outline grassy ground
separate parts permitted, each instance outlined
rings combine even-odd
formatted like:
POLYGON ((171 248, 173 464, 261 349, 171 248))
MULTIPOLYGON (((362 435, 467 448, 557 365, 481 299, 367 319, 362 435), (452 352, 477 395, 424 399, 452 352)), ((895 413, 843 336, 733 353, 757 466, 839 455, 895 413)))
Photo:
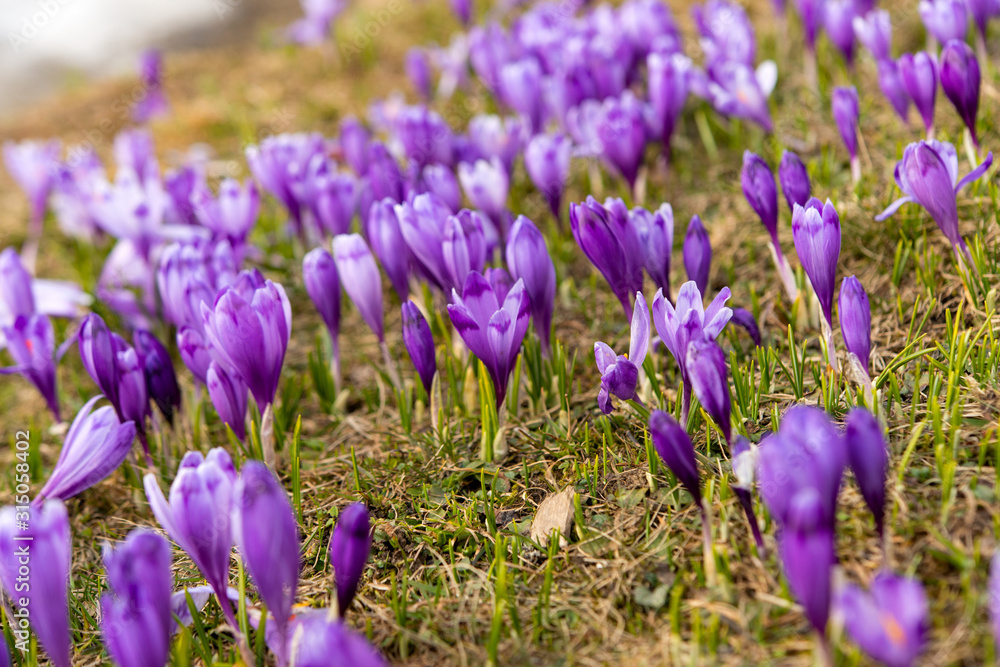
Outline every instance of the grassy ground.
MULTIPOLYGON (((667 472, 648 461, 644 421, 626 409, 603 418, 595 405, 599 379, 591 354, 595 339, 624 349, 629 329, 617 303, 567 233, 559 232, 518 166, 510 208, 533 217, 546 230, 560 281, 555 319, 567 391, 523 373, 518 399, 507 404, 509 454, 498 467, 478 465, 479 425, 476 382, 452 355, 437 326, 439 370, 447 357, 460 383, 446 399, 447 437, 432 436, 427 411, 415 406, 411 370, 400 340, 398 303, 387 289, 387 339, 411 391, 401 404, 382 374, 377 342, 351 308, 342 328, 347 394, 339 408, 325 411, 315 393, 307 359, 323 329, 300 283, 301 247, 284 240, 279 207, 269 199, 254 239, 267 251, 263 269, 287 288, 295 316, 280 408, 287 448, 295 416, 301 414, 301 498, 304 563, 300 602, 325 606, 331 593, 326 547, 337 510, 360 497, 372 509, 375 527, 374 553, 351 620, 396 664, 456 664, 809 664, 815 657, 807 624, 788 593, 774 555, 760 562, 728 484, 731 473, 706 417, 696 412, 691 430, 715 469, 706 469, 720 576, 716 586, 705 585, 698 516, 667 472), (569 486, 577 491, 576 522, 566 548, 538 549, 525 536, 539 501, 569 486)), ((856 402, 854 389, 825 375, 817 329, 799 329, 789 344, 787 305, 765 247, 766 236, 738 189, 741 154, 748 147, 776 165, 783 147, 792 147, 808 162, 816 196, 832 198, 841 216, 844 238, 838 278, 855 273, 872 296, 875 367, 892 450, 889 492, 890 566, 924 581, 931 603, 933 628, 925 656, 927 664, 982 664, 993 656, 985 604, 986 567, 1000 533, 995 465, 1000 449, 995 290, 998 274, 996 185, 976 183, 959 198, 963 233, 984 248, 982 287, 968 299, 944 239, 928 217, 912 205, 882 224, 872 219, 895 197, 891 171, 905 144, 920 135, 916 114, 909 129, 897 121, 878 93, 872 63, 863 60, 853 78, 861 94, 864 179, 852 189, 846 155, 830 119, 829 101, 806 91, 796 30, 776 26, 764 1, 750 4, 762 55, 779 61, 775 135, 717 118, 709 109, 692 104, 677 133, 670 171, 652 153, 647 205, 672 202, 680 240, 690 214, 701 214, 714 243, 713 291, 729 284, 735 304, 754 309, 765 333, 766 351, 755 352, 745 335, 724 335, 735 383, 736 427, 756 441, 795 402, 820 404, 838 418, 856 402)), ((338 28, 338 39, 361 48, 356 54, 293 49, 275 44, 272 30, 286 17, 282 10, 264 21, 249 44, 174 56, 167 61, 167 93, 176 112, 153 127, 161 160, 168 165, 193 142, 211 145, 223 170, 246 177, 241 147, 273 132, 307 130, 335 134, 339 118, 406 84, 401 75, 402 54, 414 43, 445 42, 457 26, 441 3, 368 0, 353 7, 338 28), (360 44, 355 37, 374 25, 375 36, 360 44)), ((73 613, 77 665, 104 662, 96 618, 101 586, 100 544, 154 523, 135 472, 125 469, 69 503, 74 532, 73 613)), ((122 80, 85 86, 3 122, 0 133, 11 138, 57 136, 70 144, 92 137, 105 158, 120 121, 112 109, 136 84, 122 80)), ((841 492, 838 555, 846 578, 867 583, 882 559, 872 523, 852 479, 841 492)), ((160 472, 166 488, 184 451, 227 443, 219 423, 183 373, 186 405, 176 431, 162 435, 160 472)), ((0 386, 5 435, 29 426, 41 437, 37 482, 45 480, 60 446, 42 402, 24 381, 7 379, 0 386)), ((93 284, 108 248, 81 247, 52 231, 43 242, 38 273, 93 284)), ((0 177, 0 247, 22 242, 28 208, 6 175, 0 177)), ((58 372, 63 410, 70 416, 96 391, 72 352, 58 372)), ((205 611, 206 636, 189 640, 221 662, 237 660, 233 643, 222 638, 221 615, 212 603, 205 611)), ((984 147, 997 143, 998 79, 990 73, 985 81, 979 123, 984 147)), ((922 47, 918 16, 894 12, 897 51, 922 47)), ((453 99, 443 110, 455 126, 492 106, 482 95, 453 99)), ((848 74, 825 43, 819 53, 822 90, 849 81, 848 74)), ((939 95, 938 134, 960 145, 960 124, 948 102, 939 95)), ((677 381, 675 365, 661 354, 655 359, 666 404, 672 409, 677 381)), ((578 201, 593 190, 583 167, 570 183, 569 201, 578 201)), ((836 639, 838 663, 865 662, 847 638, 836 639)), ((175 550, 178 583, 199 579, 187 558, 175 550)), ((783 210, 781 236, 786 252, 793 251, 787 211, 783 210)), ((10 501, 11 473, 5 473, 0 501, 10 501)), ((288 449, 279 468, 292 489, 288 449)), ((609 177, 603 194, 627 194, 609 177)), ((686 10, 678 16, 694 49, 686 10)), ((681 257, 675 252, 675 286, 681 283, 681 257)), ((764 531, 773 548, 773 525, 764 531)))

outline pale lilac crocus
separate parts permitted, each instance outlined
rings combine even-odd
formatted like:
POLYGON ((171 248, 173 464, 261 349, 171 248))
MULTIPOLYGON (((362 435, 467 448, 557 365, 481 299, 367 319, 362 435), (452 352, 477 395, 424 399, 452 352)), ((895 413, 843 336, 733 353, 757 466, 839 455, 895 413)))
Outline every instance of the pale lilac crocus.
POLYGON ((968 17, 965 0, 919 0, 918 11, 926 29, 940 44, 944 44, 953 39, 963 40, 967 31, 968 17))
POLYGON ((637 231, 629 221, 629 211, 621 199, 608 199, 603 206, 589 196, 583 204, 570 204, 570 219, 573 236, 584 253, 605 278, 614 294, 621 304, 628 319, 632 317, 631 296, 642 289, 643 254, 637 231))
POLYGON ((530 141, 525 149, 524 156, 525 167, 534 185, 545 197, 554 218, 561 221, 561 205, 564 189, 569 177, 572 146, 570 138, 560 132, 551 134, 537 134, 530 141))
POLYGON ((861 177, 861 168, 858 156, 858 132, 860 112, 857 90, 854 86, 849 87, 835 87, 832 94, 832 113, 836 125, 849 154, 853 182, 857 184, 861 177))
POLYGON ((508 268, 513 279, 523 281, 530 303, 531 317, 540 340, 543 354, 547 357, 550 353, 552 320, 555 303, 556 285, 556 272, 543 235, 531 220, 524 216, 518 216, 512 228, 506 244, 505 255, 508 268))
POLYGON ((978 152, 979 142, 976 130, 976 119, 979 103, 981 78, 980 67, 974 52, 964 41, 952 40, 946 44, 941 54, 940 71, 940 82, 945 95, 953 105, 970 133, 974 145, 978 152))
POLYGON ((823 334, 826 341, 828 361, 835 371, 839 368, 835 351, 832 330, 832 311, 837 267, 841 245, 841 230, 839 216, 829 198, 823 205, 817 198, 811 198, 804 207, 796 205, 793 211, 792 228, 796 252, 820 305, 822 313, 823 334))
POLYGON ((598 397, 598 404, 603 413, 608 414, 614 411, 613 396, 623 400, 634 400, 642 405, 637 393, 640 371, 648 351, 650 332, 649 310, 646 301, 641 292, 637 292, 631 325, 631 331, 628 355, 617 355, 610 346, 602 342, 596 342, 594 348, 596 363, 601 376, 601 386, 598 397))
POLYGON ((910 202, 917 202, 928 212, 948 239, 957 255, 971 260, 971 255, 965 242, 960 233, 956 195, 967 185, 983 177, 994 161, 991 151, 982 163, 967 175, 959 179, 957 154, 953 144, 931 140, 908 144, 902 159, 897 163, 895 171, 896 182, 904 196, 898 199, 875 218, 879 222, 892 215, 903 205, 910 202))
POLYGON ((847 353, 847 367, 854 376, 856 381, 871 389, 871 378, 869 373, 871 349, 871 314, 868 296, 859 280, 854 276, 848 276, 842 281, 838 300, 838 317, 842 335, 847 353))
POLYGON ((897 61, 901 80, 907 93, 919 112, 924 123, 928 139, 933 138, 934 126, 934 113, 937 87, 938 83, 938 65, 936 56, 932 53, 924 51, 913 54, 904 54, 897 61))
POLYGON ((683 258, 685 269, 690 280, 694 281, 702 293, 707 292, 710 274, 712 252, 710 240, 707 232, 698 215, 693 215, 689 223, 683 245, 683 258))
POLYGON ((0 368, 0 375, 9 374, 19 374, 31 382, 38 389, 57 422, 61 420, 56 382, 56 353, 54 332, 50 319, 44 315, 19 315, 11 325, 0 325, 0 343, 6 338, 6 348, 16 364, 12 366, 0 368))
POLYGON ((866 48, 878 64, 891 58, 892 25, 889 13, 884 10, 874 10, 863 16, 854 16, 852 23, 854 34, 858 41, 866 48))
POLYGON ((372 254, 361 236, 357 234, 336 236, 333 240, 333 254, 341 284, 357 308, 363 319, 376 336, 380 343, 384 343, 383 312, 383 303, 380 274, 372 254))
POLYGON ((885 570, 875 575, 867 592, 852 584, 848 584, 836 595, 835 604, 843 618, 847 633, 870 658, 889 667, 910 667, 916 663, 928 638, 930 628, 928 599, 921 583, 913 578, 899 576, 885 570))
POLYGON ((674 237, 674 219, 672 207, 669 203, 663 203, 654 213, 640 207, 635 207, 629 211, 629 221, 635 228, 643 251, 644 267, 656 286, 664 291, 669 300, 671 296, 670 281, 671 257, 674 237))

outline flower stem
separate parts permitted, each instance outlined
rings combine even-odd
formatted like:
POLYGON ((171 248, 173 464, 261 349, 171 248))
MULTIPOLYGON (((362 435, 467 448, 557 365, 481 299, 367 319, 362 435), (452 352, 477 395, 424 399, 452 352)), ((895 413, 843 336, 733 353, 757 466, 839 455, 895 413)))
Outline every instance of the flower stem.
POLYGON ((716 583, 716 567, 714 549, 712 538, 711 523, 711 517, 706 499, 702 497, 701 508, 703 535, 703 544, 705 564, 706 581, 708 586, 714 587, 716 583))
POLYGON ((766 550, 752 504, 752 498, 749 492, 744 489, 734 488, 737 497, 742 505, 752 532, 760 558, 766 558, 766 550))

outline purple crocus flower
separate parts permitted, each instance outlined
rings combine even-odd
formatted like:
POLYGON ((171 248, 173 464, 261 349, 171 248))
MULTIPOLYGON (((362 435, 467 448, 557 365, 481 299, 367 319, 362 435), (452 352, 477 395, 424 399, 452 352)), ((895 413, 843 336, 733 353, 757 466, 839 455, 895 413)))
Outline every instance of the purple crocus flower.
POLYGON ((855 37, 870 53, 877 63, 891 59, 892 25, 889 13, 884 10, 874 10, 863 16, 854 16, 852 25, 855 37))
POLYGON ((406 74, 411 84, 420 97, 429 102, 432 95, 432 83, 430 66, 426 52, 422 48, 414 47, 407 51, 404 64, 406 74))
POLYGON ((116 409, 122 421, 134 421, 144 448, 148 452, 148 444, 145 439, 144 431, 146 418, 151 416, 150 398, 148 393, 144 368, 136 350, 117 334, 113 333, 111 335, 116 358, 115 363, 118 384, 116 409))
POLYGON ((768 99, 777 82, 777 67, 773 61, 764 61, 755 70, 746 64, 728 61, 713 70, 708 86, 708 96, 714 107, 721 114, 738 118, 743 118, 758 124, 767 132, 773 131, 773 124, 768 106, 768 99))
POLYGON ((1000 15, 1000 3, 995 0, 966 0, 966 7, 969 13, 972 17, 977 29, 977 37, 980 56, 986 56, 985 45, 986 33, 989 20, 994 17, 1000 15))
POLYGON ((507 201, 509 189, 509 182, 506 170, 500 160, 495 157, 489 161, 477 160, 473 166, 463 162, 458 165, 458 176, 464 192, 473 205, 487 215, 501 235, 506 235, 509 219, 507 208, 507 201))
POLYGON ((725 440, 729 442, 731 438, 730 414, 731 409, 726 362, 726 355, 715 340, 707 337, 691 339, 687 349, 686 369, 694 393, 705 410, 721 430, 725 440))
POLYGON ((689 81, 693 66, 690 59, 680 53, 651 52, 647 58, 648 93, 653 115, 656 135, 662 142, 665 155, 669 158, 671 137, 688 95, 690 86, 689 81))
POLYGON ((724 62, 741 63, 751 67, 756 59, 756 42, 753 28, 743 7, 725 0, 708 0, 703 6, 695 5, 691 11, 701 38, 701 45, 711 70, 724 62))
POLYGON ((832 113, 842 139, 849 152, 851 165, 852 176, 854 183, 859 182, 861 177, 860 164, 857 154, 857 148, 858 142, 857 138, 860 113, 857 91, 855 87, 835 87, 832 94, 832 113))
POLYGON ((853 26, 853 21, 856 16, 856 9, 854 0, 827 0, 822 4, 823 18, 823 25, 830 40, 842 54, 848 66, 853 67, 855 45, 855 38, 853 26))
POLYGON ((939 43, 944 44, 952 40, 964 40, 968 23, 968 17, 965 0, 921 0, 918 5, 919 14, 927 30, 939 43))
POLYGON ((790 211, 794 209, 795 203, 804 206, 811 196, 811 186, 808 172, 805 165, 796 153, 786 150, 782 154, 778 170, 779 180, 784 197, 790 211))
POLYGON ((310 610, 296 617, 290 643, 290 663, 298 667, 324 667, 331 664, 348 665, 355 667, 386 667, 387 663, 376 649, 372 647, 364 637, 350 630, 338 619, 332 619, 326 610, 310 610))
POLYGON ((177 345, 179 355, 182 361, 200 383, 205 384, 209 367, 212 360, 209 346, 206 342, 203 333, 197 329, 187 326, 182 326, 177 333, 177 345))
POLYGON ((529 125, 530 132, 534 134, 543 131, 544 101, 542 93, 542 79, 543 73, 541 67, 536 59, 530 57, 503 64, 499 70, 499 93, 505 104, 521 115, 529 125))
POLYGON ((995 644, 1000 646, 1000 551, 995 551, 991 561, 989 579, 987 589, 987 605, 990 613, 992 630, 995 644))
POLYGON ((693 215, 689 223, 683 245, 683 258, 686 272, 690 280, 695 282, 699 292, 706 293, 708 286, 710 273, 712 252, 709 236, 698 215, 693 215))
POLYGON ((162 90, 162 82, 163 72, 161 51, 154 49, 145 51, 141 56, 139 63, 139 73, 144 94, 132 107, 132 119, 139 124, 168 113, 169 106, 162 90))
POLYGON ((409 296, 410 253, 403 235, 393 199, 386 198, 373 204, 367 217, 366 234, 373 252, 378 258, 400 300, 405 301, 409 296))
POLYGON ((826 643, 826 628, 829 617, 832 596, 831 583, 832 571, 836 562, 834 532, 832 524, 821 520, 823 509, 818 492, 812 488, 806 488, 798 493, 790 502, 789 510, 779 542, 779 553, 790 589, 803 608, 807 619, 822 639, 826 643))
POLYGON ((368 247, 361 236, 357 234, 336 236, 333 240, 333 255, 340 281, 345 291, 357 308, 363 319, 377 337, 380 343, 384 342, 382 289, 381 280, 376 263, 368 247))
POLYGON ((431 164, 437 163, 449 165, 453 164, 453 133, 446 121, 436 112, 422 105, 403 107, 393 121, 392 129, 395 136, 400 142, 407 157, 422 167, 431 164))
POLYGON ((163 665, 168 662, 174 625, 171 607, 173 580, 171 569, 171 547, 163 537, 146 529, 132 530, 124 542, 115 549, 105 544, 103 557, 110 591, 101 597, 101 621, 104 643, 115 663, 123 667, 146 667, 163 665))
POLYGON ((531 220, 524 216, 518 216, 507 239, 505 254, 506 262, 512 277, 523 282, 529 298, 532 320, 541 342, 543 355, 548 356, 550 352, 550 341, 556 289, 556 272, 543 235, 531 220))
POLYGON ((929 138, 933 136, 935 102, 938 79, 938 67, 936 55, 925 51, 914 54, 904 54, 897 61, 901 80, 907 93, 914 103, 922 118, 929 138))
POLYGON ((237 474, 229 454, 220 447, 210 451, 207 457, 196 451, 189 451, 181 461, 177 474, 171 486, 169 504, 160 487, 155 473, 147 473, 144 478, 145 491, 151 509, 158 522, 176 543, 187 553, 214 591, 227 620, 234 629, 238 627, 227 593, 230 560, 233 541, 231 518, 233 507, 233 488, 236 484, 237 474))
POLYGON ((499 116, 480 114, 470 120, 467 134, 471 147, 477 152, 479 158, 489 160, 495 157, 500 159, 509 174, 512 172, 515 160, 522 150, 528 129, 520 119, 512 117, 504 119, 499 116))
POLYGON ((749 310, 742 308, 733 308, 731 322, 744 329, 750 336, 756 346, 761 348, 762 344, 761 333, 755 317, 749 310))
POLYGON ((300 570, 299 535, 294 513, 286 492, 272 472, 262 461, 250 460, 245 463, 233 490, 233 535, 237 548, 260 595, 276 622, 280 645, 286 644, 300 570))
POLYGON ((927 640, 930 628, 928 602, 923 587, 917 579, 899 576, 886 571, 876 574, 867 593, 853 584, 847 584, 837 595, 836 604, 843 618, 848 633, 864 652, 874 660, 889 667, 910 667, 916 663, 927 640))
POLYGON ((427 394, 430 395, 433 379, 436 372, 436 351, 432 334, 429 325, 417 306, 410 300, 403 302, 402 309, 402 330, 404 344, 427 394))
POLYGON ((629 213, 629 221, 635 228, 643 251, 644 267, 658 288, 663 289, 668 299, 671 295, 670 284, 671 254, 673 249, 674 221, 672 207, 667 203, 663 203, 654 214, 640 207, 633 208, 629 213))
POLYGON ((78 335, 78 348, 85 369, 120 415, 119 398, 119 375, 117 367, 117 357, 112 335, 102 318, 98 315, 91 313, 85 317, 81 324, 78 335))
POLYGON ((940 79, 942 89, 957 111, 970 133, 974 144, 978 150, 979 144, 976 129, 976 118, 978 110, 981 78, 979 63, 973 50, 964 41, 952 40, 947 43, 941 54, 940 79))
POLYGON ((485 365, 493 384, 497 410, 501 407, 505 399, 509 375, 513 368, 529 323, 529 299, 522 280, 517 281, 503 300, 501 304, 494 288, 484 276, 475 271, 468 273, 461 296, 454 289, 452 293, 452 304, 448 305, 449 316, 458 333, 475 356, 485 365))
POLYGON ((610 346, 602 342, 596 342, 594 348, 596 363, 601 376, 601 386, 598 397, 599 407, 603 413, 610 414, 614 408, 612 397, 615 396, 622 400, 635 400, 641 404, 636 392, 639 379, 639 373, 648 351, 650 332, 649 310, 646 301, 641 292, 637 292, 631 324, 631 331, 629 351, 627 355, 616 355, 610 346))
POLYGON ((27 140, 19 143, 8 141, 3 144, 3 157, 6 168, 28 198, 30 209, 32 227, 39 231, 43 221, 49 195, 56 182, 59 156, 62 149, 61 143, 57 140, 42 142, 27 140))
POLYGON ((245 243, 248 235, 257 220, 260 203, 259 192, 255 183, 248 180, 243 186, 236 179, 226 178, 220 183, 217 197, 213 197, 207 189, 196 190, 192 195, 193 210, 200 223, 210 229, 216 237, 226 238, 235 248, 245 243))
POLYGON ((456 17, 460 20, 462 24, 467 26, 471 23, 472 5, 472 0, 449 0, 449 4, 456 17))
POLYGON ((341 303, 341 290, 336 264, 331 254, 324 247, 317 247, 307 253, 303 259, 303 278, 306 290, 309 296, 324 322, 330 336, 332 353, 336 372, 339 372, 340 361, 339 334, 341 303))
POLYGON ((373 202, 389 198, 395 202, 400 202, 405 199, 404 184, 404 179, 398 163, 381 142, 373 141, 369 147, 367 172, 365 178, 366 186, 361 199, 361 210, 367 214, 373 202))
POLYGON ((910 143, 904 151, 903 158, 897 163, 895 171, 896 182, 904 196, 894 202, 875 218, 879 222, 894 214, 904 203, 917 202, 928 212, 948 239, 956 253, 960 251, 971 258, 968 248, 958 229, 957 195, 966 185, 983 177, 992 164, 993 158, 991 151, 977 168, 959 180, 957 152, 951 143, 932 141, 910 143))
MULTIPOLYGON (((805 272, 808 277, 822 309, 826 324, 832 332, 832 308, 834 295, 837 263, 840 255, 841 235, 839 215, 829 199, 824 204, 814 197, 803 206, 796 205, 793 210, 792 223, 793 238, 797 254, 805 272)), ((836 358, 833 352, 832 339, 828 336, 830 358, 833 362, 836 358)))
POLYGON ((565 186, 569 178, 572 144, 570 138, 560 132, 552 134, 536 134, 529 142, 524 153, 525 167, 534 185, 545 197, 554 218, 561 220, 560 212, 562 199, 565 186))
POLYGON ((334 21, 346 7, 346 3, 342 0, 299 0, 305 15, 288 26, 285 31, 286 38, 290 41, 302 45, 313 46, 323 43, 329 34, 334 21))
POLYGON ((641 103, 630 90, 626 90, 621 96, 608 98, 602 104, 596 127, 597 137, 601 144, 601 154, 606 163, 615 168, 625 179, 631 188, 635 188, 638 173, 642 160, 646 140, 644 115, 641 103))
POLYGON ((161 413, 172 426, 174 411, 181 403, 181 394, 173 364, 168 351, 163 345, 150 331, 136 330, 133 335, 134 348, 138 357, 146 382, 147 395, 155 402, 161 413))
POLYGON ((345 116, 340 123, 339 146, 344 159, 358 177, 365 176, 368 170, 369 152, 371 140, 371 135, 365 126, 354 116, 345 116))
POLYGON ((681 38, 680 31, 668 6, 656 0, 630 0, 620 6, 618 12, 618 20, 625 33, 626 38, 633 48, 637 58, 641 58, 654 50, 665 52, 676 52, 681 50, 681 38))
MULTIPOLYGON (((24 511, 13 506, 0 508, 0 580, 10 600, 17 605, 19 618, 28 618, 40 643, 55 667, 71 667, 71 639, 68 598, 71 560, 71 536, 68 515, 64 503, 55 499, 27 508, 27 519, 23 518, 24 511), (30 557, 30 567, 24 575, 24 555, 26 550, 30 557)), ((28 642, 28 631, 22 627, 14 632, 17 641, 28 642)))
POLYGON ((652 306, 652 316, 654 325, 658 334, 677 364, 683 384, 682 415, 682 424, 687 424, 687 411, 690 404, 691 384, 687 366, 689 345, 691 341, 705 338, 714 339, 719 335, 732 316, 732 310, 724 305, 730 297, 729 287, 723 288, 706 310, 703 304, 702 295, 696 284, 692 280, 681 286, 675 306, 659 290, 654 298, 652 306))
POLYGON ((94 405, 103 397, 99 395, 90 399, 79 411, 65 437, 59 458, 48 480, 34 501, 36 505, 46 499, 65 500, 82 492, 108 477, 127 457, 136 434, 136 424, 130 421, 120 422, 112 406, 106 406, 93 411, 94 405))
POLYGON ((370 522, 367 508, 363 503, 357 502, 346 507, 339 515, 329 546, 329 559, 334 570, 339 618, 345 616, 356 593, 371 550, 370 522))
POLYGON ((152 132, 146 128, 135 128, 123 130, 116 135, 113 142, 113 155, 119 172, 128 172, 134 175, 141 184, 149 181, 160 181, 159 172, 159 165, 156 158, 152 132))
POLYGON ((570 218, 572 233, 577 243, 591 262, 603 275, 624 309, 626 317, 632 318, 631 296, 642 289, 643 252, 636 229, 629 221, 628 210, 621 199, 608 199, 603 206, 589 196, 583 204, 570 204, 570 218))
POLYGON ((18 373, 35 385, 44 398, 56 421, 60 421, 60 415, 56 382, 55 340, 52 324, 46 315, 18 315, 12 325, 0 326, 0 331, 6 340, 6 347, 16 364, 12 366, 0 368, 0 375, 18 373))
POLYGON ((884 536, 885 486, 889 463, 887 445, 882 427, 874 415, 865 408, 855 408, 847 415, 844 439, 846 448, 847 460, 856 477, 863 499, 874 517, 876 528, 880 536, 884 536))
POLYGON ((445 221, 452 213, 444 202, 432 194, 427 193, 415 196, 411 201, 395 205, 394 209, 401 234, 412 255, 415 267, 432 285, 444 291, 450 283, 443 256, 443 234, 445 221))
POLYGON ((245 152, 248 165, 252 173, 261 186, 279 200, 289 213, 294 231, 301 233, 305 211, 293 188, 297 180, 302 178, 312 157, 324 151, 324 138, 317 133, 309 134, 281 134, 265 138, 259 145, 249 146, 245 152))
POLYGON ((823 9, 824 5, 822 0, 795 0, 795 4, 801 19, 803 26, 805 43, 810 52, 815 52, 815 43, 822 27, 824 15, 823 9))
POLYGON ((908 124, 908 111, 911 99, 903 80, 898 63, 890 58, 878 62, 878 75, 880 89, 904 124, 908 124))
POLYGON ((654 410, 649 417, 649 430, 655 448, 661 458, 678 480, 693 497, 696 505, 701 506, 700 476, 698 470, 694 447, 686 431, 674 418, 661 410, 654 410))
POLYGON ((206 371, 205 384, 210 398, 220 419, 229 426, 233 433, 240 442, 244 442, 246 435, 246 418, 248 403, 248 388, 241 376, 215 361, 211 361, 206 371))
POLYGON ((860 281, 854 276, 848 276, 842 281, 838 300, 838 316, 843 340, 848 353, 848 367, 856 374, 858 381, 867 386, 871 384, 869 372, 871 347, 871 313, 868 297, 860 281))
MULTIPOLYGON (((772 173, 766 162, 760 156, 745 150, 741 175, 741 182, 744 195, 748 202, 756 213, 770 236, 770 247, 775 265, 790 300, 794 301, 797 295, 797 289, 794 276, 781 249, 778 233, 778 208, 777 187, 772 173)), ((802 198, 803 193, 808 201, 809 181, 805 168, 795 155, 786 151, 782 158, 779 174, 782 179, 782 187, 790 207, 794 206, 790 197, 802 198)))
POLYGON ((214 356, 242 377, 262 411, 274 401, 291 332, 291 308, 284 289, 281 285, 264 279, 256 271, 243 287, 239 283, 220 292, 211 308, 205 302, 200 306, 207 340, 211 345, 214 356))
POLYGON ((426 165, 421 171, 417 183, 417 187, 413 190, 414 194, 420 194, 424 192, 432 193, 440 199, 453 211, 457 211, 461 208, 462 198, 462 193, 454 173, 450 167, 439 164, 426 165))

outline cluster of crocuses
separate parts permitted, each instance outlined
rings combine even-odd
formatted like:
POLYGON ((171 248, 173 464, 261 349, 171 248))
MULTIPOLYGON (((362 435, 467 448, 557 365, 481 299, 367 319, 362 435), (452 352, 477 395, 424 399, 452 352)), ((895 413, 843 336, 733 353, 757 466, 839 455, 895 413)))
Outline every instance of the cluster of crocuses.
MULTIPOLYGON (((102 596, 100 623, 105 646, 116 665, 132 667, 168 664, 176 617, 186 624, 192 620, 191 604, 199 611, 213 592, 246 657, 249 644, 241 635, 234 608, 244 607, 249 621, 264 636, 279 665, 319 666, 333 663, 366 666, 384 665, 381 655, 363 639, 341 623, 359 587, 371 546, 369 514, 361 502, 348 506, 342 511, 330 541, 329 557, 334 570, 335 604, 326 610, 294 606, 301 560, 298 527, 287 494, 270 469, 258 461, 248 461, 238 474, 226 451, 214 448, 206 457, 194 451, 184 457, 171 488, 169 503, 161 491, 154 473, 144 479, 148 498, 157 520, 200 570, 209 585, 173 591, 171 544, 156 532, 141 528, 133 530, 119 546, 105 545, 104 560, 109 591, 102 596), (229 585, 229 572, 234 544, 267 611, 266 617, 248 600, 241 601, 237 590, 229 585)), ((0 511, 0 582, 17 609, 15 620, 27 614, 42 647, 56 667, 71 666, 71 634, 69 618, 69 586, 71 566, 71 535, 68 512, 62 501, 51 498, 24 510, 7 507, 0 511)), ((8 658, 0 641, 0 660, 8 658)))

